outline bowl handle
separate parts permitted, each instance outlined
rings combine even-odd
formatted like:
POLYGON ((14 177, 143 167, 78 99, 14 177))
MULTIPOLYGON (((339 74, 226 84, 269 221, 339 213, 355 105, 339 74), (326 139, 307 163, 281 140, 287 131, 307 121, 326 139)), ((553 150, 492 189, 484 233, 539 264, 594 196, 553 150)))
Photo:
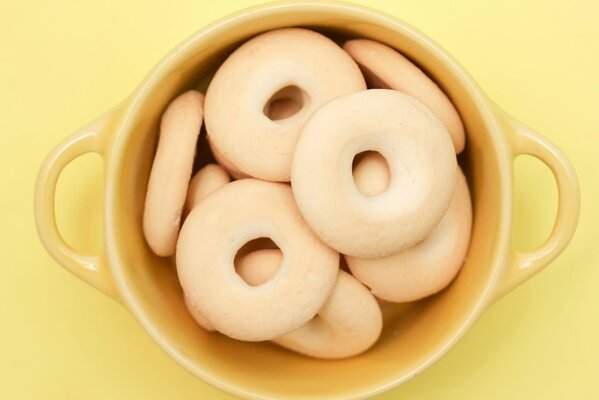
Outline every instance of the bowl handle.
POLYGON ((88 124, 56 146, 48 155, 40 168, 35 186, 34 203, 35 216, 38 233, 44 246, 50 255, 67 270, 113 298, 117 297, 117 292, 107 265, 104 261, 104 255, 90 256, 80 254, 67 243, 61 235, 56 224, 55 207, 55 192, 57 181, 64 167, 76 158, 84 154, 92 152, 98 153, 103 159, 106 166, 106 160, 103 152, 104 146, 104 139, 114 117, 113 112, 109 112, 88 124))
POLYGON ((549 141, 506 114, 500 110, 507 131, 510 133, 513 159, 522 154, 530 155, 542 161, 553 173, 557 185, 558 197, 558 205, 557 216, 551 234, 541 247, 529 253, 513 252, 511 267, 507 269, 496 296, 498 298, 531 277, 555 259, 565 248, 574 234, 578 220, 580 204, 580 193, 578 179, 572 166, 565 156, 549 141))

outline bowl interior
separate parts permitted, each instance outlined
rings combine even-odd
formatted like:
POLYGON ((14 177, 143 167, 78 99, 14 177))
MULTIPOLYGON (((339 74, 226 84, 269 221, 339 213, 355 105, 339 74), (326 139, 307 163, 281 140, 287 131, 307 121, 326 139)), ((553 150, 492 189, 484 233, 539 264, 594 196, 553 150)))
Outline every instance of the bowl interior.
POLYGON ((153 72, 134 96, 134 102, 115 145, 109 181, 112 197, 107 200, 110 222, 107 226, 113 271, 123 290, 128 290, 127 305, 149 332, 165 350, 194 373, 214 384, 242 396, 262 398, 312 399, 360 397, 380 391, 408 379, 443 353, 458 339, 484 305, 498 269, 497 264, 505 239, 501 237, 507 186, 500 167, 502 155, 492 119, 471 83, 451 61, 410 28, 392 19, 348 5, 302 5, 282 4, 235 16, 214 25, 195 36, 168 56, 153 72), (466 261, 457 278, 445 291, 425 300, 409 304, 384 307, 385 327, 381 338, 372 349, 360 356, 345 360, 323 361, 300 356, 268 343, 243 343, 215 334, 208 334, 197 326, 185 309, 173 261, 155 256, 146 245, 141 228, 145 191, 157 138, 159 118, 169 100, 191 87, 205 90, 212 74, 229 52, 242 41, 263 31, 286 26, 309 27, 331 35, 338 40, 349 37, 370 37, 397 48, 423 68, 450 96, 462 115, 468 134, 467 148, 459 160, 468 177, 474 204, 474 221, 472 241, 466 261))

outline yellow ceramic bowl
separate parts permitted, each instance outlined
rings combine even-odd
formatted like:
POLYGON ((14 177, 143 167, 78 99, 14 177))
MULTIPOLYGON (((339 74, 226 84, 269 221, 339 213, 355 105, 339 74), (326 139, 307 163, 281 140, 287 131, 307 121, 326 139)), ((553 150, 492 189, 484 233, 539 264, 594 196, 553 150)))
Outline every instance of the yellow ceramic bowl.
POLYGON ((507 115, 488 99, 462 67, 433 42, 405 23, 372 10, 348 4, 315 2, 289 2, 271 4, 240 12, 203 29, 170 52, 125 101, 67 139, 51 152, 40 171, 35 194, 35 209, 39 233, 49 253, 64 267, 118 301, 130 311, 164 350, 192 373, 214 385, 242 397, 265 399, 352 399, 366 397, 402 383, 429 366, 456 343, 485 309, 496 299, 544 267, 562 251, 574 232, 579 210, 579 191, 576 177, 570 165, 554 146, 507 115), (470 249, 461 272, 449 288, 436 296, 413 304, 388 310, 382 337, 372 349, 361 356, 342 361, 323 361, 300 356, 267 343, 241 343, 217 334, 208 334, 196 325, 185 309, 175 270, 170 261, 154 256, 144 241, 141 220, 145 191, 157 135, 159 118, 167 103, 179 93, 194 87, 205 89, 208 80, 224 57, 242 41, 263 31, 288 26, 302 26, 317 29, 341 39, 345 37, 369 37, 396 47, 426 70, 450 96, 463 118, 468 134, 467 150, 461 160, 466 170, 474 200, 474 225, 470 249), (54 192, 57 179, 64 166, 78 156, 88 152, 97 152, 103 157, 105 170, 105 249, 101 255, 81 256, 63 240, 57 230, 54 213, 54 192), (555 175, 559 196, 559 208, 553 232, 541 248, 529 254, 516 253, 511 246, 511 230, 513 187, 513 159, 520 154, 530 154, 544 162, 555 175))

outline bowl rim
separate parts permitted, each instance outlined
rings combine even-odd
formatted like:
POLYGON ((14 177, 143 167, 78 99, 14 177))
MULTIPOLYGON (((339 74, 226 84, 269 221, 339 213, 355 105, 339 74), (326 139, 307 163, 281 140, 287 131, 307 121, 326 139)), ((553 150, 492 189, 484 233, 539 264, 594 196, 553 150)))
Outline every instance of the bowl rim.
POLYGON ((333 13, 344 17, 371 21, 407 36, 445 65, 460 83, 476 106, 487 129, 498 164, 500 205, 496 242, 492 254, 492 272, 480 297, 453 336, 436 352, 431 354, 411 372, 400 376, 378 387, 362 390, 354 394, 328 397, 332 399, 361 399, 387 391, 412 378, 436 362, 459 341, 494 299, 495 289, 505 268, 509 265, 513 183, 512 174, 511 152, 496 116, 495 107, 469 74, 460 64, 439 45, 411 25, 393 16, 365 6, 339 1, 296 1, 291 0, 267 3, 243 9, 222 18, 198 30, 170 51, 155 65, 125 102, 121 117, 110 146, 110 162, 106 162, 105 235, 107 266, 110 270, 123 304, 139 322, 150 336, 166 353, 189 371, 211 385, 240 397, 265 400, 274 400, 274 397, 265 396, 245 390, 194 363, 179 352, 169 341, 164 339, 159 329, 146 316, 137 299, 127 287, 128 278, 122 273, 124 269, 117 251, 119 247, 113 232, 116 227, 114 210, 117 175, 122 168, 123 156, 134 122, 139 116, 143 101, 155 88, 168 72, 170 66, 177 64, 194 52, 196 47, 208 41, 221 30, 230 30, 236 25, 274 14, 312 11, 333 13))

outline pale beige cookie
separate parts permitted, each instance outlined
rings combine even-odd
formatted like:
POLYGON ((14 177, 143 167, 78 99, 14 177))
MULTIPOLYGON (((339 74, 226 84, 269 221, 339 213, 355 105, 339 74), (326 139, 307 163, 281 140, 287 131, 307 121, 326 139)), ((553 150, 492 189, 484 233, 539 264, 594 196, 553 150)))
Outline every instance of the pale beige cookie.
POLYGON ((160 256, 169 256, 174 254, 179 231, 182 211, 184 206, 193 165, 197 140, 202 125, 204 96, 200 93, 192 90, 184 93, 171 102, 162 116, 158 144, 149 179, 143 216, 143 229, 146 240, 154 253, 160 256))
POLYGON ((459 114, 447 95, 419 68, 395 49, 376 41, 365 39, 348 40, 343 47, 360 66, 368 84, 372 87, 398 90, 413 96, 429 108, 446 126, 452 138, 456 153, 460 153, 464 149, 465 143, 464 127, 459 114))
POLYGON ((272 339, 294 330, 309 321, 320 309, 327 299, 335 283, 339 264, 339 254, 319 241, 303 220, 297 208, 289 185, 269 182, 253 179, 242 179, 228 184, 208 196, 193 209, 183 224, 177 245, 176 263, 180 282, 185 293, 219 332, 238 340, 259 341, 272 339), (234 260, 236 254, 241 247, 252 240, 264 237, 271 238, 283 253, 283 260, 277 272, 268 282, 256 287, 249 285, 235 271, 234 260))
POLYGON ((208 164, 200 169, 192 178, 189 184, 184 210, 184 215, 188 215, 192 208, 200 202, 204 198, 211 193, 230 182, 230 178, 224 168, 217 164, 208 164))
POLYGON ((299 353, 312 357, 328 359, 336 359, 354 356, 365 351, 373 345, 379 337, 382 329, 382 317, 381 310, 375 298, 366 287, 345 271, 340 270, 337 279, 335 286, 330 296, 315 318, 296 330, 273 340, 277 344, 299 353))
POLYGON ((450 207, 439 223, 426 239, 412 247, 390 256, 378 259, 362 259, 351 257, 345 257, 351 271, 356 278, 370 288, 373 294, 385 300, 395 302, 406 302, 420 299, 438 292, 448 285, 457 274, 464 260, 470 240, 472 221, 472 213, 470 196, 466 180, 462 172, 458 170, 455 190, 450 207))
POLYGON ((227 165, 228 170, 270 181, 289 181, 292 154, 300 130, 307 118, 319 107, 332 99, 345 94, 366 89, 366 84, 358 66, 347 53, 331 40, 323 35, 306 29, 286 28, 267 32, 252 38, 234 51, 219 68, 209 86, 206 96, 206 126, 211 146, 215 155, 227 165))
POLYGON ((415 244, 426 237, 443 216, 452 198, 456 175, 456 158, 451 139, 444 125, 419 101, 399 91, 376 89, 353 93, 336 99, 319 108, 305 124, 295 149, 292 170, 292 186, 296 201, 306 222, 323 241, 341 253, 363 258, 385 257, 415 244), (362 195, 353 183, 352 164, 356 155, 369 150, 380 153, 388 164, 391 178, 388 188, 378 195, 369 197, 362 195))

